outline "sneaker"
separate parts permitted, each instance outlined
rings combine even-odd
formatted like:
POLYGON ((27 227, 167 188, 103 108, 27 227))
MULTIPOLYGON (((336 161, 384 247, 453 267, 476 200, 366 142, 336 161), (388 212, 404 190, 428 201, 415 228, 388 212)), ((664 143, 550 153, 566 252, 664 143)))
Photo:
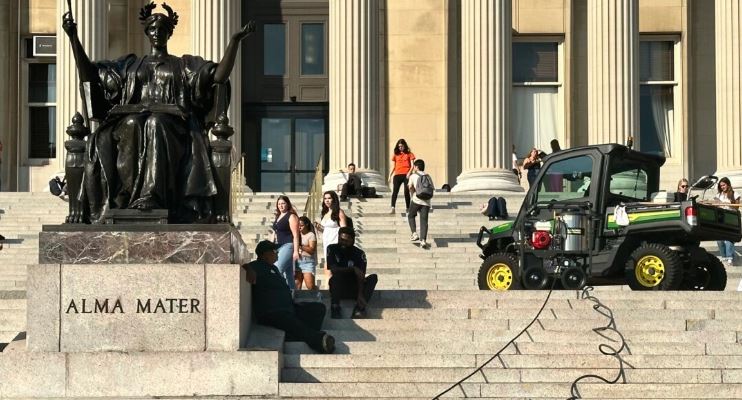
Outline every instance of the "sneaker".
POLYGON ((430 244, 424 240, 421 240, 420 243, 420 247, 424 249, 428 249, 430 246, 430 244))
POLYGON ((334 319, 341 319, 342 317, 341 309, 340 305, 331 305, 331 318, 334 319))
POLYGON ((389 214, 394 214, 395 212, 395 207, 391 207, 389 214))
POLYGON ((334 353, 335 349, 335 341, 334 337, 326 333, 325 333, 323 337, 322 338, 322 351, 326 354, 330 354, 334 353))
POLYGON ((413 232, 411 235, 410 240, 412 242, 416 242, 420 240, 419 236, 417 232, 413 232))
POLYGON ((353 310, 352 317, 354 319, 363 319, 367 317, 367 312, 365 308, 360 307, 356 305, 353 310))

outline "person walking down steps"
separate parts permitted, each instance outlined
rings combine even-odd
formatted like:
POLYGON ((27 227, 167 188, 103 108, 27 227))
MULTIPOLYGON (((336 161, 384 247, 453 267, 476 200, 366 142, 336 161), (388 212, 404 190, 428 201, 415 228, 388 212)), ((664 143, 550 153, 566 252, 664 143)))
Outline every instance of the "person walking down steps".
POLYGON ((400 187, 404 186, 405 205, 407 210, 410 206, 410 193, 407 184, 412 168, 412 164, 415 159, 415 155, 411 151, 405 139, 399 139, 395 145, 394 153, 391 159, 393 166, 389 179, 393 184, 391 199, 391 207, 390 214, 394 214, 395 210, 397 197, 400 187))

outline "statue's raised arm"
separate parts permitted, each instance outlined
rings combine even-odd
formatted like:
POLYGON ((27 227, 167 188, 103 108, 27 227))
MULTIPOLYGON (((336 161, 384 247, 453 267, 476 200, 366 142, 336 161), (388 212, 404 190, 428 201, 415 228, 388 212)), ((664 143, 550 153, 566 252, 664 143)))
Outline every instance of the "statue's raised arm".
POLYGON ((77 32, 77 25, 72 14, 70 0, 67 0, 68 10, 63 16, 62 28, 69 38, 81 82, 91 82, 97 79, 96 69, 88 57, 79 39, 77 32))
POLYGON ((241 30, 233 34, 229 42, 222 59, 218 64, 218 66, 214 74, 214 81, 217 83, 222 83, 226 82, 233 68, 238 49, 241 41, 255 31, 255 21, 249 21, 241 30))

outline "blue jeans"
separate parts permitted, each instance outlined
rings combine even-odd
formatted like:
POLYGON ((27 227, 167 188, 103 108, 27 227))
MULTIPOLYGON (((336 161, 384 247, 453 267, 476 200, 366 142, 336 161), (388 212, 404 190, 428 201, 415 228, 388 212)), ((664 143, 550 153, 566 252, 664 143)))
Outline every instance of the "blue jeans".
POLYGON ((727 241, 716 241, 719 248, 720 258, 726 258, 732 260, 734 259, 735 251, 734 247, 734 243, 727 241))
POLYGON ((529 184, 529 187, 532 186, 537 177, 538 173, 540 172, 540 168, 532 168, 527 170, 527 180, 529 184))
POLYGON ((291 290, 295 289, 294 275, 293 248, 293 243, 285 243, 278 248, 278 257, 276 263, 276 267, 283 275, 286 280, 288 286, 291 290))

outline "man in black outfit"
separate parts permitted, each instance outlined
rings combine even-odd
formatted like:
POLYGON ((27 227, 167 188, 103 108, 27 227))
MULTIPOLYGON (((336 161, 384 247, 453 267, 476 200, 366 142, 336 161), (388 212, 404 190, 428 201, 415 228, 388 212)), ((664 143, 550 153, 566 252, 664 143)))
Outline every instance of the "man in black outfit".
POLYGON ((340 200, 344 201, 347 200, 348 196, 362 196, 362 181, 360 176, 355 173, 356 167, 354 163, 350 163, 347 167, 347 171, 348 175, 346 183, 342 185, 340 200))
POLYGON ((340 299, 355 299, 357 303, 352 312, 352 318, 363 318, 367 316, 366 306, 372 295, 378 280, 377 274, 372 274, 367 277, 365 275, 367 264, 365 252, 354 246, 355 232, 350 227, 340 227, 339 232, 338 243, 328 246, 327 264, 331 274, 329 285, 331 300, 331 318, 341 318, 340 299))
POLYGON ((286 341, 303 341, 316 351, 329 354, 334 352, 336 342, 332 336, 320 330, 326 310, 324 304, 316 302, 305 302, 295 303, 285 279, 274 264, 277 259, 277 246, 270 241, 264 240, 257 244, 255 251, 258 259, 243 266, 247 272, 247 280, 252 283, 253 309, 257 322, 261 324, 274 327, 286 331, 286 341))

